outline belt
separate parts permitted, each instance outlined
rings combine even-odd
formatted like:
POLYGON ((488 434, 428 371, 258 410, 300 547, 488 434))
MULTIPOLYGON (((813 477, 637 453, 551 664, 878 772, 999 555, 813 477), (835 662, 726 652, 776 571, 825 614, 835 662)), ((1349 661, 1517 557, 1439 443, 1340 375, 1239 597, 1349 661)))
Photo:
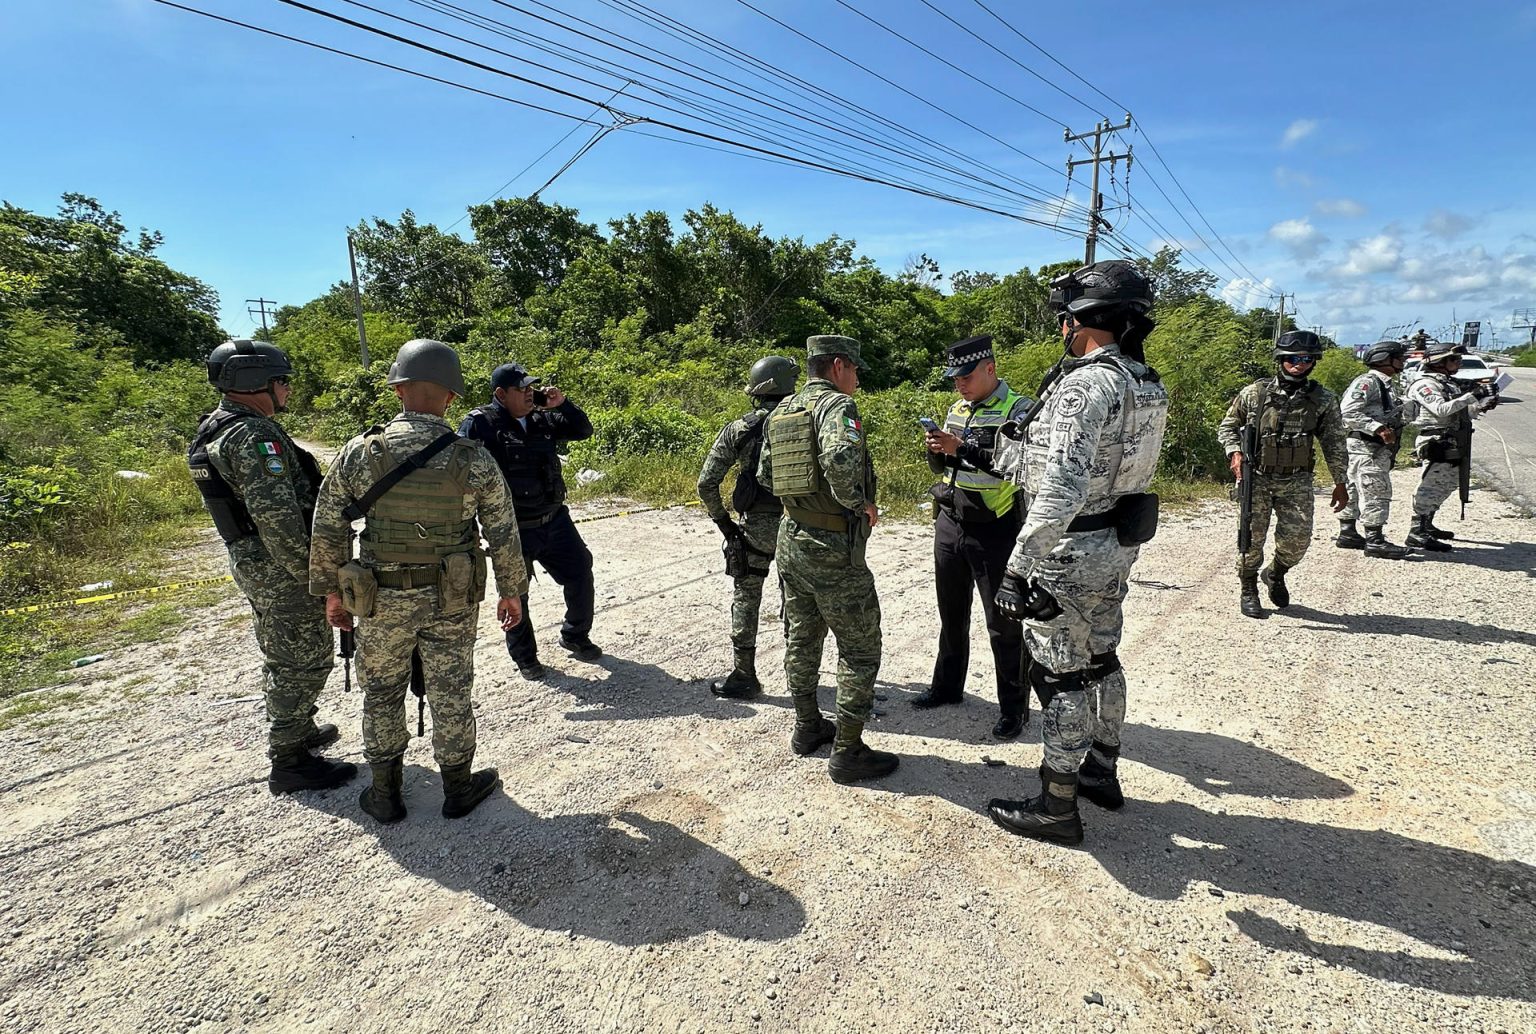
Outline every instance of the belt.
POLYGON ((1386 445, 1378 436, 1359 431, 1350 431, 1348 436, 1353 439, 1370 444, 1377 445, 1386 445))
POLYGON ((393 570, 377 570, 372 572, 379 588, 405 589, 437 587, 441 568, 433 567, 410 567, 393 570))
POLYGON ((835 532, 847 532, 851 529, 848 520, 845 516, 828 514, 809 510, 785 503, 784 512, 799 523, 817 529, 835 532))
POLYGON ((538 518, 517 521, 519 530, 530 530, 546 526, 559 516, 564 507, 557 507, 548 513, 538 518))
POLYGON ((1104 530, 1116 527, 1118 523, 1118 516, 1114 508, 1099 514, 1075 517, 1066 528, 1066 534, 1079 534, 1104 530))

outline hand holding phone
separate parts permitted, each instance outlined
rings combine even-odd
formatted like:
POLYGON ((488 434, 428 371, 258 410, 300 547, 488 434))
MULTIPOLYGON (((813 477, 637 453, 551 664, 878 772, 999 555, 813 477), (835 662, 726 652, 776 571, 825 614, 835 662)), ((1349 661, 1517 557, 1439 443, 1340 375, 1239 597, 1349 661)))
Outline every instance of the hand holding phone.
POLYGON ((937 423, 927 416, 918 416, 917 421, 927 433, 938 433, 941 429, 937 423))

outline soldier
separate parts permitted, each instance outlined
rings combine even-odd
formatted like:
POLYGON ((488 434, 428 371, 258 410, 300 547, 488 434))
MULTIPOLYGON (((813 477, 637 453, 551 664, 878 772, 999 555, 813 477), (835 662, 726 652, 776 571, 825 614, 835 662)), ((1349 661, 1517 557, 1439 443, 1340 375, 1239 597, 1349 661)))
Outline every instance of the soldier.
POLYGON ((1351 382, 1341 404, 1341 416, 1347 429, 1349 503, 1340 515, 1340 531, 1335 541, 1338 548, 1363 549, 1367 556, 1398 559, 1409 557, 1412 551, 1388 542, 1384 535, 1392 497, 1391 471, 1399 448, 1399 433, 1404 423, 1404 407, 1393 392, 1391 380, 1403 372, 1407 347, 1400 341, 1381 341, 1367 348, 1361 358, 1369 369, 1351 382), (1360 535, 1356 525, 1357 518, 1364 522, 1365 536, 1360 535))
POLYGON ((785 510, 778 532, 776 552, 784 598, 786 683, 797 709, 791 749, 803 757, 832 741, 829 774, 838 784, 880 778, 896 770, 898 757, 865 746, 861 733, 873 707, 874 684, 881 660, 880 610, 874 580, 865 560, 866 545, 878 518, 875 477, 858 411, 851 394, 859 387, 859 369, 866 369, 857 340, 822 334, 807 339, 808 379, 805 387, 779 404, 768 417, 757 480, 779 498, 785 510), (838 655, 838 719, 835 726, 820 713, 816 695, 823 644, 829 628, 835 638, 838 655))
MULTIPOLYGON (((560 635, 561 646, 581 661, 595 661, 603 652, 590 638, 595 606, 593 559, 564 502, 567 492, 558 451, 559 443, 589 439, 594 431, 588 416, 557 387, 540 388, 541 381, 516 362, 497 367, 492 374, 493 401, 472 411, 460 424, 459 434, 484 444, 504 474, 517 517, 522 555, 530 569, 536 560, 562 589, 566 608, 560 635)), ((506 637, 508 651, 523 678, 536 681, 545 677, 530 618, 508 630, 506 637)), ((520 601, 527 616, 528 599, 520 601)))
POLYGON ((1281 335, 1272 353, 1277 363, 1277 376, 1257 380, 1239 391, 1218 427, 1217 438, 1226 450, 1234 477, 1242 476, 1240 427, 1247 422, 1258 426, 1259 452, 1254 473, 1252 520, 1252 547, 1237 559, 1241 613, 1254 619, 1267 617, 1258 597, 1257 584, 1261 577, 1276 608, 1289 606, 1290 596, 1284 575, 1298 564, 1309 548, 1313 522, 1312 484, 1314 463, 1314 442, 1320 440, 1325 461, 1335 483, 1330 500, 1333 511, 1340 511, 1348 504, 1346 434, 1335 395, 1309 377, 1322 354, 1321 340, 1313 332, 1296 330, 1281 335), (1275 547, 1272 563, 1260 573, 1271 510, 1275 516, 1275 547))
POLYGON ((252 608, 254 631, 263 660, 271 792, 335 788, 355 778, 356 766, 311 755, 311 751, 336 741, 340 735, 335 724, 315 725, 316 702, 332 667, 333 640, 322 604, 307 594, 310 525, 321 476, 317 463, 272 418, 286 408, 293 370, 285 352, 269 343, 240 339, 221 344, 211 352, 206 363, 209 382, 224 394, 220 406, 202 420, 187 452, 191 474, 218 531, 227 546, 232 577, 252 608))
POLYGON ((1000 428, 1007 420, 1022 421, 1033 403, 998 378, 991 337, 968 338, 950 346, 945 376, 952 378, 960 398, 950 407, 941 430, 927 432, 925 439, 930 469, 944 478, 929 491, 935 500, 935 579, 940 626, 938 653, 929 689, 913 700, 913 707, 928 708, 961 702, 968 668, 972 592, 979 592, 994 659, 1000 716, 991 733, 1002 741, 1017 738, 1028 721, 1027 696, 1023 681, 1021 624, 996 612, 995 597, 1022 520, 1016 484, 999 476, 991 464, 1000 428))
POLYGON ((1486 412, 1498 404, 1497 388, 1488 385, 1462 386, 1455 378, 1466 350, 1461 344, 1433 341, 1427 343, 1419 375, 1408 392, 1418 415, 1414 422, 1419 431, 1414 450, 1424 468, 1421 483, 1414 494, 1412 528, 1405 540, 1407 545, 1428 551, 1450 551, 1452 547, 1445 540, 1453 539, 1455 534, 1436 527, 1433 518, 1439 507, 1459 486, 1463 443, 1457 443, 1458 432, 1469 433, 1472 412, 1486 412))
POLYGON ((706 457, 697 485, 699 499, 726 539, 727 572, 733 580, 731 616, 734 668, 725 679, 711 682, 711 692, 720 697, 749 698, 762 692, 754 663, 763 585, 776 550, 776 539, 783 508, 778 499, 759 485, 756 476, 763 440, 764 423, 769 412, 794 390, 800 367, 792 358, 770 355, 757 361, 750 370, 745 391, 752 401, 752 411, 724 427, 706 457), (740 515, 740 522, 732 520, 721 496, 721 486, 727 473, 735 465, 740 464, 730 506, 740 515))
POLYGON ((310 592, 325 597, 325 614, 334 627, 349 628, 357 616, 357 664, 364 695, 363 724, 364 753, 374 781, 359 799, 363 810, 382 823, 399 822, 406 814, 402 796, 403 755, 409 741, 403 705, 413 666, 419 667, 433 721, 433 751, 442 774, 444 817, 466 816, 500 784, 496 769, 470 770, 476 746, 476 724, 471 702, 474 639, 486 582, 486 554, 478 547, 482 535, 488 543, 498 591, 497 619, 505 631, 523 619, 521 602, 528 580, 518 545, 516 517, 497 464, 478 443, 458 436, 443 415, 455 397, 465 392, 458 356, 448 344, 416 339, 402 346, 386 380, 402 403, 402 414, 348 441, 321 487, 309 566, 310 592), (365 517, 358 559, 352 558, 351 521, 365 517))
POLYGON ((1169 401, 1156 372, 1144 363, 1142 344, 1151 330, 1152 285, 1133 263, 1117 259, 1083 267, 1054 281, 1052 302, 1060 317, 1065 348, 1062 359, 1042 383, 1039 403, 998 453, 998 466, 1023 485, 1030 503, 995 602, 1003 614, 1025 622, 1031 660, 1030 677, 1042 707, 1041 795, 1027 800, 992 799, 987 811, 996 823, 1014 834, 1075 845, 1084 839, 1077 794, 1107 809, 1121 808, 1125 800, 1116 772, 1128 689, 1117 652, 1131 567, 1157 527, 1157 498, 1146 491, 1156 470, 1169 401))

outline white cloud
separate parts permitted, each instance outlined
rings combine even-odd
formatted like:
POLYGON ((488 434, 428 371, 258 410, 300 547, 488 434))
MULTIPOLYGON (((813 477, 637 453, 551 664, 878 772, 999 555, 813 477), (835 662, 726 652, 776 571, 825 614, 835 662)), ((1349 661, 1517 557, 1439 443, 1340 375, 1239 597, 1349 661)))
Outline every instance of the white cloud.
POLYGON ((1297 258, 1305 259, 1314 257, 1328 238, 1312 225, 1308 219, 1304 217, 1279 221, 1269 228, 1268 235, 1289 249, 1297 258))
POLYGON ((1352 278, 1392 271, 1399 266, 1402 260, 1403 241, 1393 233, 1383 233, 1353 242, 1344 262, 1335 268, 1334 273, 1339 277, 1352 278))
POLYGON ((1320 121, 1313 119, 1297 119, 1288 126, 1283 135, 1280 147, 1285 148, 1290 148, 1313 134, 1320 127, 1320 121))
POLYGON ((1366 214, 1366 207, 1359 202, 1349 198, 1323 199, 1315 203, 1314 210, 1318 216, 1338 218, 1357 218, 1366 214))
POLYGON ((1277 166, 1274 171, 1274 176, 1277 184, 1283 188, 1309 190, 1316 186, 1316 180, 1310 174, 1284 166, 1277 166))
POLYGON ((1230 281, 1221 288, 1220 298, 1240 311, 1245 311, 1267 305, 1272 296, 1278 293, 1274 281, 1267 277, 1261 282, 1245 277, 1241 277, 1230 281))
POLYGON ((1425 219, 1424 228, 1428 234, 1448 241, 1456 239, 1467 232, 1474 224, 1474 220, 1460 214, 1437 208, 1425 219))

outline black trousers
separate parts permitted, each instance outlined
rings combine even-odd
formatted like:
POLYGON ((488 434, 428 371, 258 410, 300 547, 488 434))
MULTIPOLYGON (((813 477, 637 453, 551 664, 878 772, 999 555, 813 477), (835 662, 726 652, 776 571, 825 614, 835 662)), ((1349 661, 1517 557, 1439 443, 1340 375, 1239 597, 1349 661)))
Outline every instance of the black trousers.
MULTIPOLYGON (((592 557, 570 515, 568 508, 562 506, 557 517, 541 527, 520 530, 520 538, 524 561, 532 577, 534 561, 538 562, 553 580, 563 588, 566 610, 561 632, 561 638, 580 641, 588 638, 593 623, 595 600, 592 557)), ((538 659, 528 596, 522 596, 523 620, 506 633, 507 649, 514 662, 525 663, 538 659)))
POLYGON ((937 602, 941 626, 931 689, 937 697, 959 700, 967 677, 970 648, 969 630, 973 591, 979 592, 994 659, 1000 710, 1004 716, 1021 716, 1027 712, 1026 683, 1022 673, 1023 625, 1000 614, 993 602, 1019 529, 1017 509, 993 522, 961 522, 942 506, 935 523, 934 546, 937 602))

